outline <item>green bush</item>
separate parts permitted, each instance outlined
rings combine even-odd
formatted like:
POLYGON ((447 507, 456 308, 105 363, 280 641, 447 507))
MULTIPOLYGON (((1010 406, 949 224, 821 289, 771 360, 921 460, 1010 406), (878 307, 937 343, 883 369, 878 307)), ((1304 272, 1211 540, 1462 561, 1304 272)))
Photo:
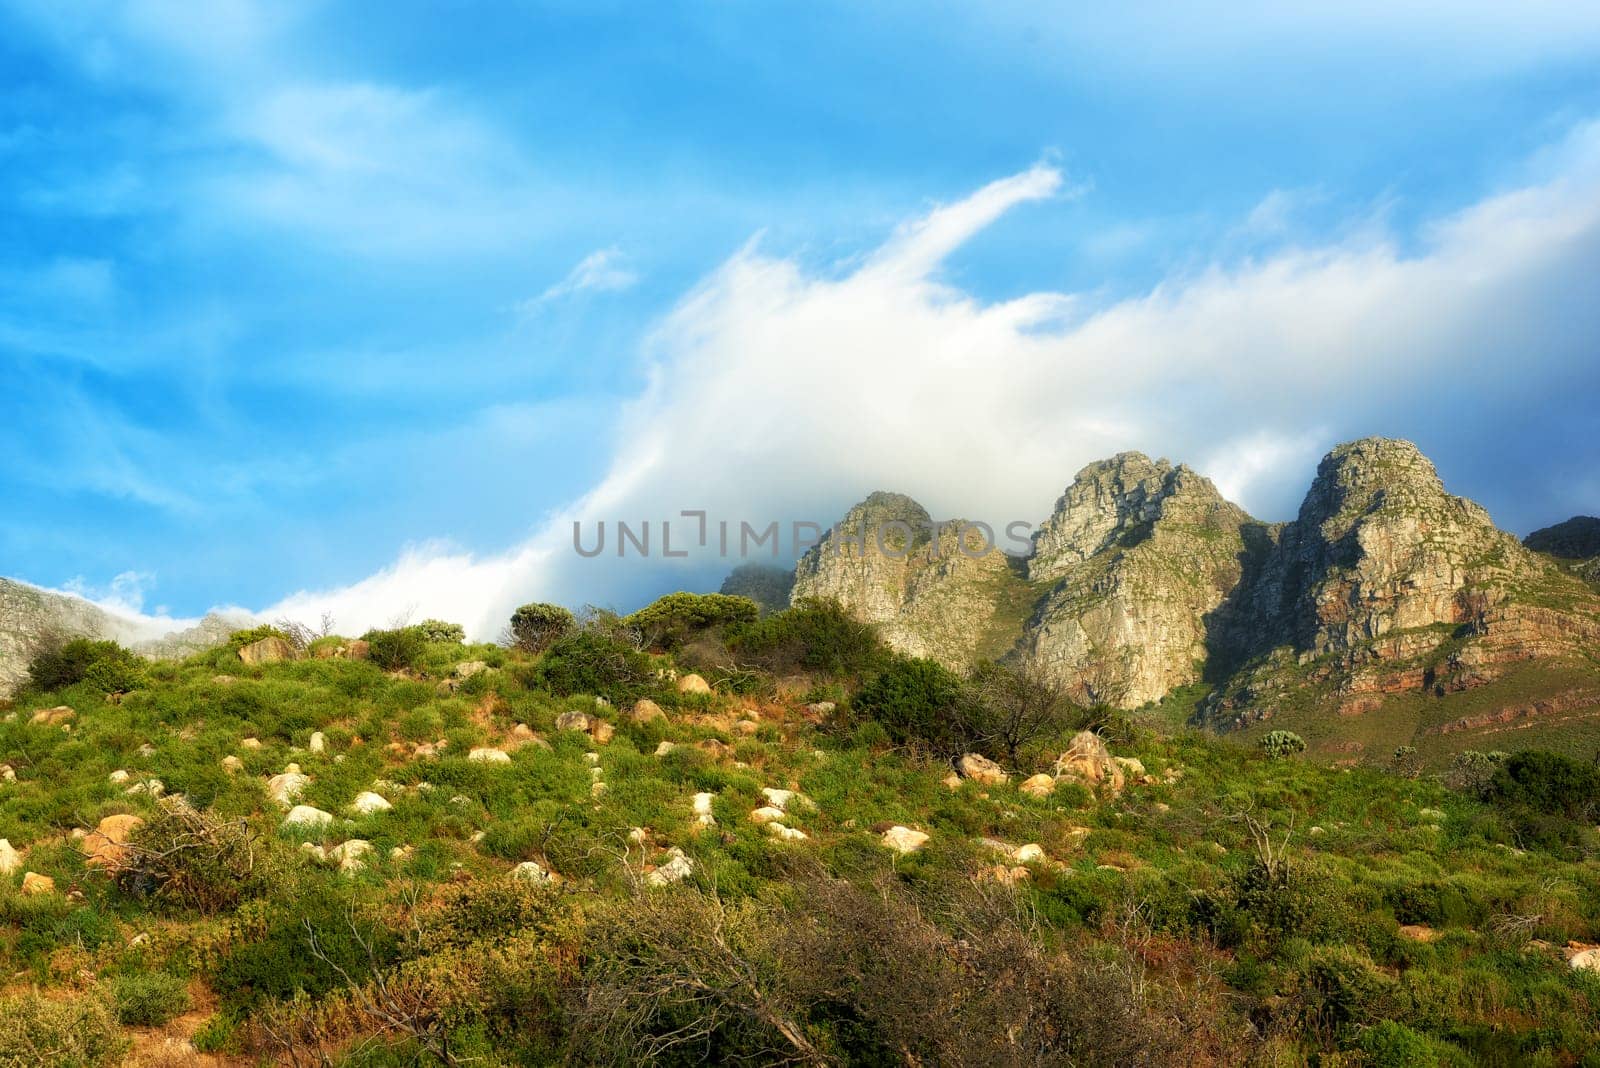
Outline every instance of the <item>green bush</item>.
POLYGON ((1280 729, 1271 731, 1260 740, 1260 748, 1270 757, 1276 759, 1306 751, 1306 742, 1298 735, 1289 731, 1280 729))
POLYGON ((652 688, 654 674, 649 658, 630 643, 625 635, 603 622, 580 627, 557 639, 548 647, 532 675, 536 684, 558 695, 588 694, 602 696, 619 706, 640 696, 652 688))
POLYGON ((1486 752, 1467 750, 1455 755, 1445 775, 1445 784, 1452 789, 1476 797, 1482 797, 1488 789, 1497 771, 1509 755, 1501 751, 1486 752))
POLYGON ((749 598, 719 594, 701 594, 677 592, 662 597, 624 618, 624 622, 641 633, 648 644, 665 648, 675 648, 695 633, 716 627, 755 622, 760 614, 760 607, 749 598))
POLYGON ((120 1035, 111 1009, 100 1000, 84 997, 67 1000, 47 999, 35 993, 0 999, 0 1068, 90 1068, 117 1063, 128 1046, 120 1035))
POLYGON ((289 635, 277 627, 269 624, 262 625, 233 632, 228 639, 228 647, 236 652, 245 646, 270 637, 274 637, 289 641, 289 635))
POLYGON ((428 619, 414 626, 425 641, 436 643, 464 643, 466 635, 463 625, 433 619, 428 619))
POLYGON ((118 872, 118 883, 125 891, 136 896, 153 898, 171 907, 213 914, 234 908, 241 902, 273 890, 284 866, 271 844, 258 837, 244 820, 226 820, 209 811, 196 809, 183 799, 164 799, 158 812, 134 832, 130 842, 131 854, 118 872))
POLYGON ((1438 1053, 1436 1043, 1429 1038, 1396 1021, 1384 1020, 1365 1030, 1362 1034, 1358 1044, 1359 1049, 1367 1055, 1371 1068, 1436 1068, 1443 1063, 1438 1053))
POLYGON ((419 629, 410 626, 396 629, 368 631, 363 637, 369 644, 369 659, 380 668, 390 671, 414 668, 426 651, 426 640, 419 629))
POLYGON ((836 600, 805 598, 792 607, 730 631, 729 646, 738 656, 775 673, 788 673, 805 670, 839 676, 861 677, 881 663, 886 651, 874 628, 850 615, 836 600))
POLYGON ((511 618, 510 625, 513 642, 517 647, 529 652, 542 652, 558 639, 572 630, 577 625, 573 613, 559 605, 537 602, 531 602, 516 609, 511 618))
POLYGON ((125 1025, 153 1027, 162 1025, 189 1009, 190 999, 184 982, 175 976, 160 972, 127 973, 118 977, 111 983, 112 999, 118 1021, 125 1025))
POLYGON ((107 694, 122 693, 135 689, 144 682, 146 661, 113 641, 103 641, 81 638, 41 650, 31 659, 28 670, 30 688, 39 691, 54 691, 85 682, 100 692, 107 694))
POLYGON ((962 706, 967 699, 962 679, 936 661, 926 659, 895 656, 856 695, 853 706, 856 713, 882 725, 897 744, 921 743, 944 755, 953 755, 962 751, 967 743, 962 706))

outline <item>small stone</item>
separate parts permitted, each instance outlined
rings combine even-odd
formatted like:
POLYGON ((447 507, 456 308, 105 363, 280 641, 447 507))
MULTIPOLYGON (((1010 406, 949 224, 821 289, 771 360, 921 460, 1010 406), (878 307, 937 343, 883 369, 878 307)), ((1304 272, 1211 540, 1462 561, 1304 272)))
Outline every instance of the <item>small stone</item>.
POLYGON ((519 863, 511 870, 510 878, 516 881, 542 885, 552 883, 552 875, 544 866, 535 861, 530 860, 519 863))
POLYGON ((1587 949, 1574 954, 1568 961, 1569 967, 1576 970, 1600 971, 1600 949, 1587 949))
POLYGON ((9 875, 21 867, 23 863, 22 854, 13 847, 8 839, 0 839, 0 875, 9 875))
POLYGON ((453 676, 459 679, 468 679, 488 669, 489 665, 485 662, 480 660, 461 662, 454 667, 453 676))
POLYGON ((952 772, 940 781, 947 789, 954 790, 960 790, 963 781, 958 774, 952 772))
POLYGON ((391 847, 389 854, 390 861, 402 861, 410 858, 415 852, 415 847, 408 844, 407 845, 391 847))
POLYGON ((561 714, 555 721, 555 729, 559 731, 569 730, 586 732, 590 730, 592 718, 589 714, 575 710, 570 710, 561 714))
POLYGON ((75 711, 69 706, 62 705, 47 709, 36 710, 30 718, 30 723, 40 725, 58 725, 72 719, 75 715, 75 711))
POLYGON ((596 719, 592 724, 590 733, 595 742, 602 745, 607 744, 613 737, 615 733, 615 727, 607 721, 596 719))
POLYGON ((262 743, 258 738, 252 737, 246 737, 239 742, 240 748, 248 750, 258 750, 262 748, 262 743))
POLYGON ((787 812, 791 804, 798 800, 804 803, 806 799, 795 791, 773 788, 762 788, 761 792, 767 799, 771 806, 787 812))
POLYGON ((662 740, 658 745, 655 751, 656 757, 662 757, 669 753, 675 748, 675 744, 669 741, 662 740))
POLYGON ((677 846, 667 852, 669 857, 665 863, 658 866, 645 877, 648 885, 660 887, 680 882, 693 873, 694 864, 677 846))
POLYGON ((160 780, 152 778, 135 782, 124 791, 125 795, 136 796, 147 795, 154 798, 158 798, 164 795, 166 791, 164 783, 160 780))
POLYGON ((0 780, 8 783, 12 783, 17 781, 15 770, 10 764, 4 764, 0 766, 0 780))
POLYGON ((1018 848, 1012 855, 1012 859, 1018 864, 1036 863, 1046 859, 1046 854, 1042 847, 1035 843, 1029 843, 1018 848))
POLYGON ((630 712, 630 719, 636 723, 645 723, 666 719, 666 715, 659 705, 647 698, 643 698, 635 702, 630 712))
POLYGON ((692 803, 693 812, 699 825, 703 827, 710 827, 715 825, 715 819, 712 810, 714 794, 707 792, 695 793, 692 803))
POLYGON ((318 754, 322 753, 326 751, 326 738, 322 731, 317 731, 312 733, 309 740, 308 748, 311 753, 318 754))
POLYGON ((596 781, 591 784, 590 792, 592 797, 599 797, 606 791, 607 787, 604 782, 596 781))
POLYGON ((236 774, 244 770, 244 765, 241 759, 234 755, 229 754, 221 760, 221 765, 223 769, 231 775, 236 774))
POLYGON ((635 827, 629 830, 628 837, 629 841, 635 844, 644 844, 649 838, 649 834, 645 828, 639 827, 635 827))
POLYGON ((894 825, 883 832, 880 844, 902 854, 907 854, 920 850, 929 839, 929 834, 899 825, 894 825))
POLYGON ((327 856, 329 860, 336 861, 342 874, 353 875, 366 867, 365 857, 373 851, 369 841, 357 839, 351 839, 328 851, 327 856))
POLYGON ((755 823, 762 824, 781 820, 784 816, 784 812, 778 808, 770 806, 765 806, 753 810, 750 814, 750 820, 755 823))
POLYGON ((600 764, 600 755, 596 752, 591 751, 584 754, 584 758, 585 762, 592 766, 600 764))
POLYGON ((774 821, 766 824, 765 829, 769 834, 781 840, 788 841, 800 841, 807 840, 808 836, 801 830, 787 826, 783 823, 774 821))
POLYGON ((759 732, 759 724, 753 720, 747 719, 741 719, 736 721, 733 727, 734 731, 743 736, 752 736, 759 732))
POLYGON ((511 756, 502 749, 487 747, 478 747, 470 750, 468 754, 468 760, 476 762, 491 763, 511 763, 511 756))
POLYGON ((1007 782, 1009 777, 999 765, 994 761, 975 753, 969 753, 962 756, 957 764, 957 770, 963 778, 971 779, 985 785, 1001 785, 1007 782))
POLYGON ((128 771, 121 769, 117 769, 109 774, 108 779, 110 783, 119 785, 127 782, 131 777, 128 771))
POLYGON ((835 712, 837 705, 831 701, 820 701, 806 705, 807 710, 812 716, 820 718, 828 716, 835 712))
POLYGON ((1038 773, 1021 782, 1018 789, 1023 793, 1036 798, 1048 797, 1056 787, 1057 780, 1053 776, 1046 773, 1038 773))

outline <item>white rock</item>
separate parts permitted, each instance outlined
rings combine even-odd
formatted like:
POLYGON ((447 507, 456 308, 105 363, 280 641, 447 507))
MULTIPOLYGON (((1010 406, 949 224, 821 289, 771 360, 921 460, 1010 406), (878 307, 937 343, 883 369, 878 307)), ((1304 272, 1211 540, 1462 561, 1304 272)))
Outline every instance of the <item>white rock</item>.
POLYGON ((262 743, 258 738, 252 737, 246 737, 239 742, 240 748, 248 750, 258 750, 262 748, 262 743))
POLYGON ((322 846, 307 842, 301 844, 300 850, 311 857, 320 862, 324 862, 328 859, 326 850, 322 846))
POLYGON ((21 868, 23 864, 23 855, 11 845, 8 839, 0 839, 0 875, 9 875, 21 868))
POLYGON ((584 757, 585 761, 591 765, 597 765, 600 761, 600 755, 596 752, 585 752, 584 757))
POLYGON ((311 734, 308 745, 309 751, 315 754, 319 754, 326 751, 326 739, 324 733, 320 731, 316 731, 311 734))
POLYGON ((1587 949, 1576 954, 1568 960, 1569 967, 1576 970, 1585 970, 1600 971, 1600 949, 1587 949))
POLYGON ((646 876, 647 884, 654 886, 664 886, 679 882, 693 873, 694 864, 677 846, 668 851, 669 859, 646 876))
POLYGON ((635 844, 642 844, 648 840, 649 834, 644 827, 635 827, 629 830, 628 837, 629 841, 635 844))
POLYGON ((401 846, 395 846, 390 849, 389 854, 390 859, 394 861, 401 861, 410 858, 415 852, 415 847, 408 844, 401 846))
POLYGON ((146 780, 142 780, 134 783, 125 790, 125 794, 132 796, 145 795, 158 798, 164 795, 166 791, 164 783, 160 780, 152 778, 146 780))
POLYGON ((658 745, 655 751, 656 757, 662 757, 669 753, 675 748, 675 744, 669 741, 662 740, 658 745))
POLYGON ((798 841, 805 840, 809 837, 801 830, 789 827, 779 822, 772 822, 765 825, 766 831, 773 836, 786 841, 798 841))
POLYGON ((508 753, 500 749, 487 747, 480 747, 469 750, 468 759, 472 761, 488 763, 511 763, 511 758, 508 753))
POLYGON ((149 757, 155 755, 156 751, 155 747, 151 743, 148 742, 141 744, 137 751, 142 757, 149 757))
POLYGON ((230 774, 237 774, 244 769, 244 763, 236 756, 231 754, 222 758, 221 767, 230 774))
POLYGON ((546 884, 552 881, 551 873, 537 862, 530 860, 516 865, 511 871, 510 876, 513 880, 538 884, 546 884))
POLYGON ((751 812, 749 817, 752 822, 759 824, 765 824, 783 820, 785 814, 781 809, 771 806, 766 806, 755 809, 751 812))
POLYGON ((0 781, 11 783, 17 781, 15 770, 10 764, 4 764, 0 766, 0 781))
POLYGON ((113 784, 121 784, 126 782, 131 778, 130 773, 125 770, 119 769, 110 773, 108 777, 109 782, 113 784))
POLYGON ((334 822, 335 817, 330 813, 311 806, 297 805, 292 808, 284 818, 283 825, 287 827, 299 827, 316 830, 326 828, 334 822))
POLYGON ((713 794, 709 792, 701 792, 695 794, 693 798, 693 810, 697 823, 704 827, 715 826, 715 821, 712 810, 713 794))
POLYGON ((1008 775, 997 763, 976 753, 968 753, 961 757, 957 764, 957 770, 963 778, 970 779, 986 785, 1001 785, 1008 781, 1008 775))
POLYGON ((338 862, 341 874, 353 874, 360 871, 366 866, 365 857, 372 852, 372 845, 367 840, 351 839, 328 851, 328 859, 338 862))
POLYGON ((271 799, 281 806, 290 807, 304 791, 311 781, 310 777, 298 771, 298 765, 290 765, 294 770, 270 777, 267 782, 267 791, 271 799))
POLYGON ((798 801, 803 804, 808 800, 795 791, 772 788, 762 788, 761 792, 767 799, 771 806, 785 812, 790 811, 791 803, 798 801))
POLYGON ((607 787, 605 783, 600 781, 596 781, 591 784, 591 788, 590 792, 592 797, 598 797, 606 791, 607 787))
POLYGON ((1013 860, 1019 864, 1024 864, 1042 861, 1046 859, 1046 853, 1040 845, 1033 843, 1029 843, 1018 848, 1013 854, 1013 860))
POLYGON ((359 815, 369 815, 390 810, 393 806, 388 800, 378 793, 368 791, 358 794, 350 806, 351 811, 359 815))
POLYGON ((881 838, 881 844, 902 854, 906 854, 920 850, 929 839, 929 834, 899 825, 895 825, 884 832, 881 838))
POLYGON ((599 767, 592 767, 588 769, 592 779, 599 779, 603 774, 603 769, 599 767))
POLYGON ((453 673, 456 678, 463 679, 470 678, 488 669, 487 663, 480 660, 461 662, 455 666, 453 673))

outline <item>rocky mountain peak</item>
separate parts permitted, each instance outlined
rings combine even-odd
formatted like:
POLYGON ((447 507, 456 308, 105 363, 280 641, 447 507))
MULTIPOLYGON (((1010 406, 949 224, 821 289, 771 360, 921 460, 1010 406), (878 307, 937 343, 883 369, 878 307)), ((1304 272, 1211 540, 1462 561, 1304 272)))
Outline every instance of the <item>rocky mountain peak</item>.
POLYGON ((1369 518, 1406 516, 1490 529, 1494 527, 1487 512, 1477 503, 1448 494, 1432 462, 1412 442, 1371 436, 1337 446, 1321 460, 1315 480, 1303 501, 1297 523, 1302 530, 1317 529, 1326 542, 1336 541, 1369 518))
POLYGON ((1149 535, 1152 525, 1163 518, 1186 524, 1234 526, 1248 517, 1242 511, 1224 499, 1211 481, 1182 463, 1175 466, 1165 459, 1152 460, 1140 452, 1126 452, 1084 466, 1057 502, 1051 515, 1035 533, 1028 577, 1039 582, 1059 579, 1091 557, 1116 545, 1136 543, 1149 535))

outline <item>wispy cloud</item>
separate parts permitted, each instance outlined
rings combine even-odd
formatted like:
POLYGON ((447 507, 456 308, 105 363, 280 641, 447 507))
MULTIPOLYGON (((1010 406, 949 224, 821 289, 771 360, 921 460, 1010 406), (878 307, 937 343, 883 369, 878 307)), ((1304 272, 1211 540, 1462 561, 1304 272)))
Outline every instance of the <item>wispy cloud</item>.
POLYGON ((612 247, 594 251, 587 255, 562 279, 549 287, 536 298, 524 303, 521 310, 526 313, 553 302, 585 292, 616 292, 631 288, 639 281, 639 275, 629 264, 627 256, 618 248, 612 247))

